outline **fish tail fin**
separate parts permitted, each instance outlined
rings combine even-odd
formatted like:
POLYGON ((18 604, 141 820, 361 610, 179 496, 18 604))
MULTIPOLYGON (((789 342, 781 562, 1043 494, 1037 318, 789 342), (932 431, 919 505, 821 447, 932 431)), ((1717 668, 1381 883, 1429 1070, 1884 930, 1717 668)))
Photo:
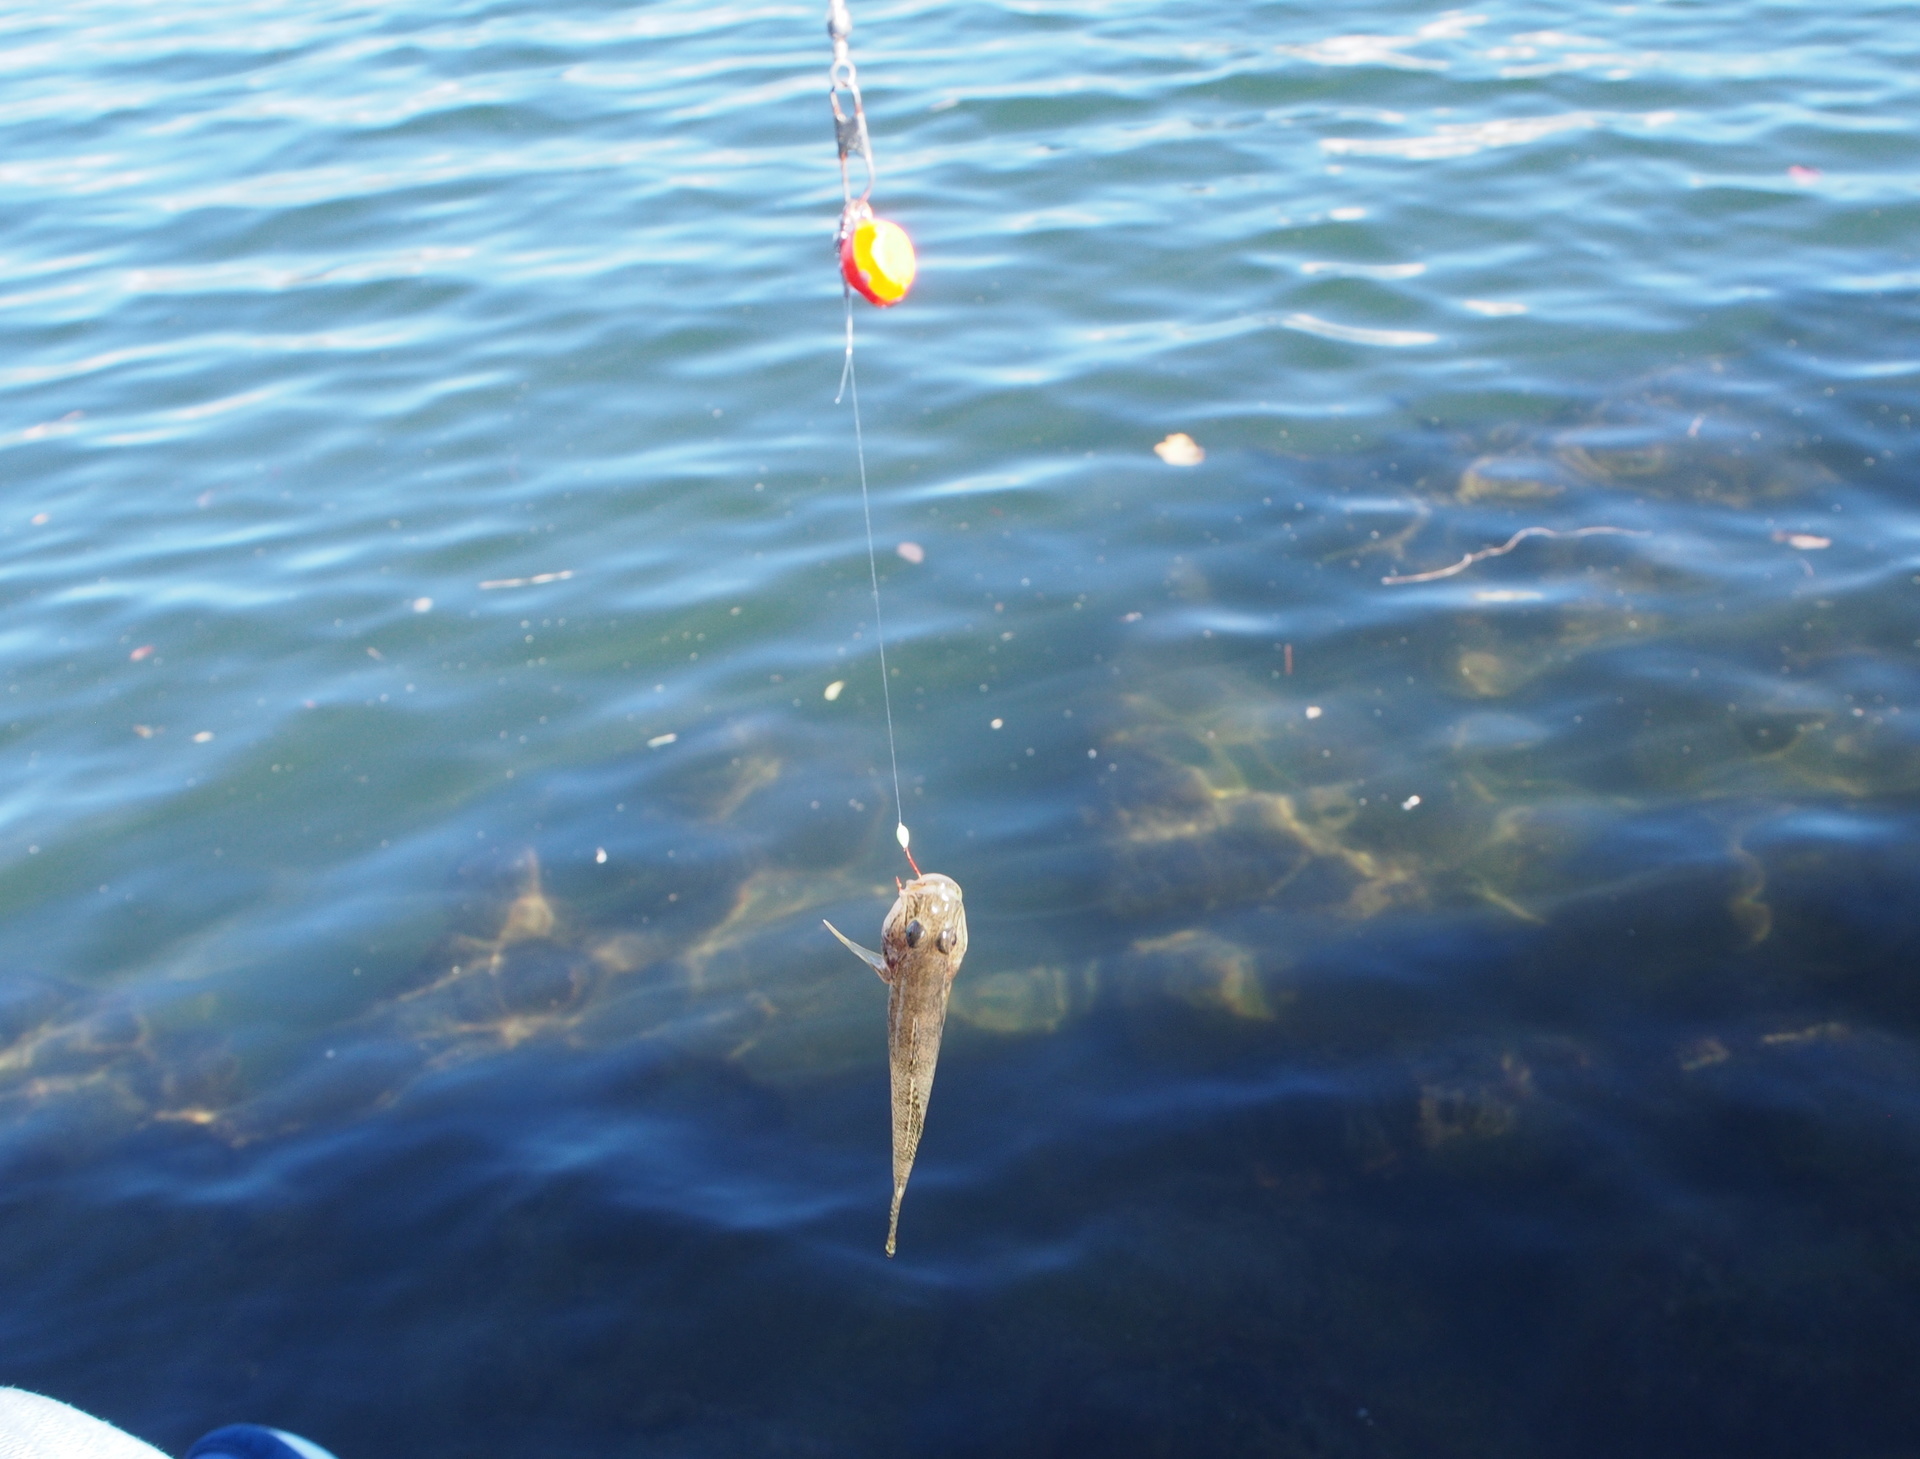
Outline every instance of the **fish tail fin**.
POLYGON ((902 1183, 895 1187, 891 1208, 889 1230, 885 1250, 889 1258, 894 1257, 896 1250, 898 1221, 906 1184, 902 1183))

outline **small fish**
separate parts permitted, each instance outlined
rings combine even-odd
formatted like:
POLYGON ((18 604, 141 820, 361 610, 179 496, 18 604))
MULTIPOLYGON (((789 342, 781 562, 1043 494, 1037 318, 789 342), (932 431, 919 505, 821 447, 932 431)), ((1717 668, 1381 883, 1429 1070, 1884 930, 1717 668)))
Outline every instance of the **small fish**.
POLYGON ((895 1253, 900 1208, 923 1129, 952 984, 967 950, 968 939, 961 887, 943 874, 924 874, 905 884, 882 926, 883 955, 859 945, 825 922, 830 933, 871 966, 889 986, 888 1029, 892 1103, 894 1184, 886 1253, 891 1258, 895 1253))

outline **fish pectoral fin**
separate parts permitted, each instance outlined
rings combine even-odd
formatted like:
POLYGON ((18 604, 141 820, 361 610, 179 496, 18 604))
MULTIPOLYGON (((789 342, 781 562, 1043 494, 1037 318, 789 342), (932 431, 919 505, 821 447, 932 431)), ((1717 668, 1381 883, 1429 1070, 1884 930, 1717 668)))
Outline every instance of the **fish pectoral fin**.
POLYGON ((823 919, 823 925, 844 945, 872 967, 884 982, 892 982, 885 959, 879 954, 853 941, 842 933, 829 922, 823 919))

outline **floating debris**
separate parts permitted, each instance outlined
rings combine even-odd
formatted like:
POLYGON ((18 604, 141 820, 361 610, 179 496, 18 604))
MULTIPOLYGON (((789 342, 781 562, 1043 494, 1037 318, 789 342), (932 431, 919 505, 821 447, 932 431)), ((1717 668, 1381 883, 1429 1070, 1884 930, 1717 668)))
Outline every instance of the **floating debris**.
POLYGON ((648 748, 653 749, 672 744, 677 741, 677 733, 669 732, 650 738, 647 742, 648 748))
POLYGON ((1167 464, 1182 467, 1198 465, 1205 459, 1206 451, 1185 433, 1177 432, 1169 435, 1153 447, 1154 452, 1167 464))
POLYGON ((1398 585, 1437 580, 1463 571, 1478 561, 1510 552, 1523 540, 1531 536, 1576 537, 1604 534, 1644 537, 1652 534, 1644 530, 1628 529, 1609 526, 1597 526, 1561 530, 1535 526, 1521 529, 1504 544, 1466 554, 1459 562, 1446 567, 1417 574, 1387 576, 1381 579, 1382 585, 1398 585))
POLYGON ((910 563, 917 565, 923 563, 926 555, 925 550, 920 544, 910 541, 903 541, 897 545, 896 552, 901 558, 910 563))
POLYGON ((422 596, 412 600, 411 607, 415 613, 424 614, 432 609, 434 601, 431 597, 422 596))
POLYGON ((130 652, 129 659, 133 662, 140 662, 152 655, 155 651, 155 645, 149 644, 137 647, 130 652))
POLYGON ((1798 550, 1821 550, 1831 546, 1831 538, 1805 533, 1790 533, 1777 530, 1772 536, 1772 540, 1788 545, 1798 550))
POLYGON ((825 687, 822 697, 828 702, 836 701, 845 688, 845 680, 835 680, 825 687))
POLYGON ((192 738, 194 743, 206 743, 212 741, 215 737, 213 732, 209 730, 203 730, 194 734, 192 738))

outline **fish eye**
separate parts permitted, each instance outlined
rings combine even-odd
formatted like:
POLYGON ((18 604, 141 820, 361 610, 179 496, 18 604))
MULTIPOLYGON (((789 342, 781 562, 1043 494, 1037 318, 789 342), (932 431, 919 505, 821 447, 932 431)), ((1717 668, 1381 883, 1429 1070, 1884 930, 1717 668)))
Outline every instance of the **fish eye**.
POLYGON ((917 947, 925 929, 917 918, 909 921, 904 931, 905 942, 909 948, 917 947))
POLYGON ((942 930, 936 940, 936 945, 941 954, 951 954, 957 941, 957 935, 954 929, 950 927, 942 930))

